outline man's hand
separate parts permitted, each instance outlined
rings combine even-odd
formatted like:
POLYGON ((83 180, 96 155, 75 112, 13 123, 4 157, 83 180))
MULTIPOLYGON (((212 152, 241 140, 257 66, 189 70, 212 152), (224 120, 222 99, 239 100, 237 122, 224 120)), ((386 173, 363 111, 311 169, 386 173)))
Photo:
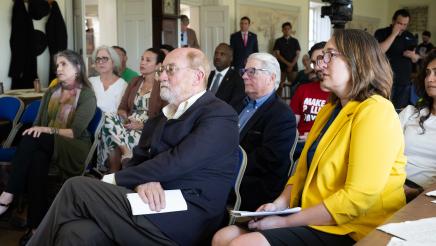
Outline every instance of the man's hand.
POLYGON ((420 56, 413 51, 409 50, 407 50, 403 52, 403 56, 407 57, 411 59, 413 63, 416 63, 420 58, 420 56))
POLYGON ((397 36, 399 35, 404 31, 402 25, 398 23, 395 23, 392 27, 392 34, 396 34, 394 35, 397 36))
POLYGON ((149 204, 150 210, 159 212, 160 210, 164 209, 166 205, 165 202, 165 196, 164 191, 159 182, 150 182, 138 186, 134 189, 139 195, 144 202, 149 204))

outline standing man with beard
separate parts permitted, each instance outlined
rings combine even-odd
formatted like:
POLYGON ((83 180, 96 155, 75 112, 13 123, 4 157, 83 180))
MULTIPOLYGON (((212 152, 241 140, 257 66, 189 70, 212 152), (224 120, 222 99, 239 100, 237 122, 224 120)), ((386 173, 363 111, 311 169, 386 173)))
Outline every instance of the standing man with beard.
POLYGON ((391 100, 396 109, 401 109, 408 105, 410 98, 411 75, 412 71, 412 63, 416 63, 420 56, 414 52, 417 42, 413 34, 406 30, 410 20, 410 13, 405 9, 400 9, 395 12, 392 18, 392 23, 389 27, 378 29, 375 33, 375 37, 380 44, 382 51, 384 51, 390 62, 393 71, 394 77, 391 96, 391 100))
POLYGON ((244 87, 244 83, 239 73, 232 68, 231 65, 233 58, 233 50, 229 45, 225 43, 221 43, 216 47, 214 55, 214 65, 216 69, 213 71, 211 73, 208 80, 208 90, 215 94, 219 98, 234 107, 238 103, 245 97, 244 87))
POLYGON ((162 114, 145 123, 139 143, 133 150, 133 156, 125 169, 103 177, 103 182, 85 177, 79 177, 66 181, 40 226, 28 245, 84 245, 90 242, 100 245, 135 245, 139 243, 146 245, 206 245, 213 234, 219 227, 226 210, 226 202, 235 177, 235 169, 238 159, 238 139, 237 116, 233 109, 206 90, 206 79, 209 73, 208 59, 200 50, 192 48, 180 48, 169 53, 157 71, 159 77, 161 98, 169 103, 163 110, 162 114), (166 207, 164 190, 180 189, 187 203, 187 211, 133 216, 131 207, 126 197, 127 193, 137 192, 144 202, 148 204, 152 211, 159 211, 166 207))

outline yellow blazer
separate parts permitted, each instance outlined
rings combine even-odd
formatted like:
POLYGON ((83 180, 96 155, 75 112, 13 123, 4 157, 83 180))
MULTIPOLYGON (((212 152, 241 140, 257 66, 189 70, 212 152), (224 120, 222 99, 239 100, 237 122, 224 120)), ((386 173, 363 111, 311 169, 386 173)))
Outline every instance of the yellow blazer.
POLYGON ((400 208, 405 205, 405 197, 403 187, 406 175, 405 170, 406 159, 403 154, 404 146, 403 134, 398 116, 391 102, 380 96, 372 96, 362 102, 352 101, 348 102, 323 136, 316 150, 310 167, 307 172, 307 150, 316 139, 336 106, 330 103, 324 106, 319 113, 309 135, 299 160, 296 172, 287 183, 292 185, 290 207, 301 205, 302 209, 323 203, 338 225, 331 226, 310 226, 318 230, 339 235, 349 234, 356 242, 378 226, 400 208))

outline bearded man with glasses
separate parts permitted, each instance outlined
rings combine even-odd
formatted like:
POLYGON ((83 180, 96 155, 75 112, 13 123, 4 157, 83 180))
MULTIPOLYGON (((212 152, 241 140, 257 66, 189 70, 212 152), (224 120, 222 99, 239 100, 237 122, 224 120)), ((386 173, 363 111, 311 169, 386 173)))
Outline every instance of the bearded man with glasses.
POLYGON ((85 177, 79 177, 66 182, 37 231, 28 245, 84 245, 88 244, 105 245, 208 245, 213 234, 219 227, 226 210, 226 202, 235 177, 235 171, 238 160, 238 140, 237 115, 231 107, 206 90, 209 63, 204 53, 194 48, 179 48, 170 52, 156 72, 160 83, 160 96, 170 104, 163 108, 163 113, 145 123, 139 143, 133 150, 133 156, 125 169, 103 177, 103 182, 85 177), (131 207, 126 197, 127 193, 137 192, 143 201, 147 203, 152 211, 160 211, 166 207, 165 190, 180 189, 187 203, 187 210, 175 212, 133 216, 131 207))
POLYGON ((275 57, 266 53, 255 53, 249 56, 245 68, 240 70, 244 83, 247 96, 236 108, 239 115, 239 128, 240 144, 246 152, 248 159, 247 168, 241 184, 240 190, 242 199, 241 210, 256 210, 261 204, 274 200, 274 196, 279 195, 285 184, 288 177, 288 170, 290 162, 289 155, 292 145, 296 137, 296 125, 295 116, 287 105, 277 96, 275 92, 279 86, 281 73, 279 63, 275 57))

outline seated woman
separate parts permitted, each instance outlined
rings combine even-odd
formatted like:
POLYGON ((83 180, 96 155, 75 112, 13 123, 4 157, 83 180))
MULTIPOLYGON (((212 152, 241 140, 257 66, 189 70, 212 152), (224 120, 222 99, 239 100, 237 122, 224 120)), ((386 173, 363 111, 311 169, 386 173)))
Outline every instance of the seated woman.
POLYGON ((159 82, 155 78, 155 69, 164 61, 165 55, 162 50, 151 48, 144 52, 141 58, 140 67, 141 76, 132 79, 126 90, 116 113, 106 113, 105 124, 102 131, 102 140, 99 145, 98 150, 98 159, 97 161, 99 170, 105 170, 104 164, 109 154, 109 161, 108 166, 111 173, 119 170, 121 166, 121 156, 126 157, 130 156, 131 150, 138 143, 144 123, 148 118, 152 118, 159 114, 164 104, 160 96, 159 82))
POLYGON ((7 187, 0 197, 0 214, 4 213, 16 195, 21 194, 27 191, 29 203, 27 218, 27 224, 30 229, 22 239, 26 241, 34 229, 38 226, 48 209, 49 205, 47 199, 47 178, 50 166, 53 165, 59 171, 61 176, 65 178, 81 174, 84 168, 84 163, 91 144, 90 134, 87 130, 88 125, 93 117, 96 109, 96 98, 86 75, 85 65, 81 56, 73 51, 66 50, 58 53, 54 56, 57 69, 57 77, 60 82, 56 86, 49 88, 44 94, 34 126, 24 131, 22 138, 12 163, 12 170, 7 187))
POLYGON ((406 164, 407 179, 404 187, 406 192, 406 195, 409 200, 415 197, 424 189, 436 182, 436 154, 435 150, 436 142, 436 51, 432 51, 424 61, 423 66, 418 78, 416 85, 418 93, 421 97, 416 106, 408 105, 400 114, 400 120, 403 128, 405 140, 405 154, 407 157, 407 166, 406 164))
POLYGON ((301 206, 301 212, 286 216, 270 216, 257 220, 253 220, 248 223, 248 230, 235 226, 226 227, 216 233, 213 240, 213 245, 352 245, 379 225, 405 204, 403 185, 405 178, 405 158, 403 154, 404 145, 400 122, 393 106, 389 99, 392 83, 392 73, 389 63, 374 37, 364 31, 348 29, 336 29, 332 37, 325 46, 323 53, 318 59, 316 68, 324 75, 320 85, 332 93, 329 103, 321 109, 309 134, 295 174, 289 180, 282 193, 274 202, 260 206, 257 210, 276 211, 292 207, 301 206))
POLYGON ((96 49, 93 55, 93 59, 95 63, 95 68, 99 75, 94 77, 89 78, 95 93, 97 100, 97 106, 105 113, 117 112, 117 110, 124 92, 128 83, 119 77, 119 69, 121 65, 119 56, 112 47, 105 46, 101 46, 96 49))

